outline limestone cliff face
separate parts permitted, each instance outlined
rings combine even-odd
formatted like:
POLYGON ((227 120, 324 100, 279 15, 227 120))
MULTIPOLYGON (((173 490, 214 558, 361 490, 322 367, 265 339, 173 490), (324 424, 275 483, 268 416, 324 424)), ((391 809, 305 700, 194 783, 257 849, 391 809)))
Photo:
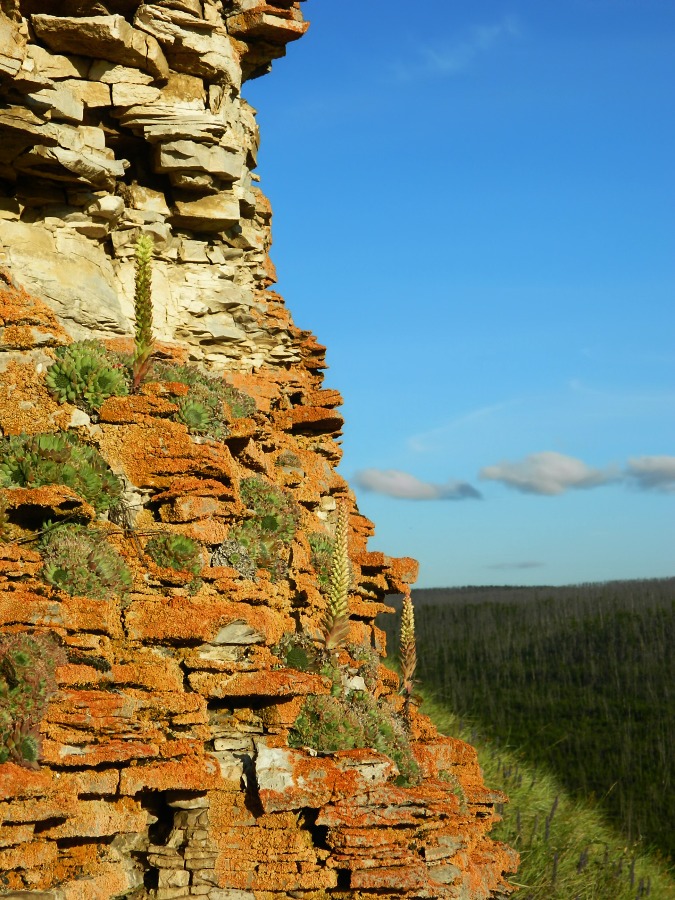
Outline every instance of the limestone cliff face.
POLYGON ((153 4, 114 0, 110 2, 7 2, 0 17, 0 70, 4 106, 0 112, 0 262, 10 266, 18 281, 47 302, 74 337, 129 334, 133 246, 140 230, 153 234, 158 252, 155 273, 156 326, 160 337, 186 342, 194 358, 248 370, 261 365, 300 362, 300 352, 279 299, 264 292, 275 280, 267 253, 270 242, 270 206, 254 181, 258 135, 253 110, 240 95, 242 80, 263 73, 307 27, 297 3, 222 2, 218 0, 166 0, 153 4))
MULTIPOLYGON (((356 645, 384 652, 383 634, 374 623, 388 593, 405 592, 416 576, 416 563, 367 551, 372 524, 360 515, 348 486, 334 469, 340 458, 340 395, 322 387, 323 351, 311 334, 296 329, 280 297, 269 290, 275 275, 269 257, 270 209, 253 176, 258 139, 254 113, 239 93, 245 80, 262 74, 306 28, 298 2, 246 0, 0 0, 0 288, 0 424, 4 456, 9 436, 65 432, 98 451, 122 485, 126 519, 103 513, 71 486, 55 483, 0 488, 0 628, 3 634, 55 635, 66 661, 56 668, 57 688, 42 717, 40 766, 32 769, 11 761, 0 764, 0 897, 69 900, 204 898, 234 900, 412 897, 482 900, 506 897, 515 855, 488 837, 497 797, 484 787, 473 748, 437 734, 429 720, 412 710, 411 747, 422 777, 402 787, 394 761, 373 749, 320 753, 288 746, 288 736, 307 697, 328 697, 336 687, 323 673, 289 667, 277 647, 285 634, 317 635, 326 605, 308 535, 333 533, 337 505, 348 508, 351 572, 349 644, 335 659, 355 687, 364 684, 356 645), (133 322, 134 245, 142 232, 155 239, 153 271, 157 356, 167 363, 196 361, 254 397, 256 409, 231 418, 220 437, 197 434, 177 417, 182 387, 150 374, 138 393, 106 399, 95 414, 54 398, 44 379, 60 348, 83 338, 98 338, 112 351, 131 350, 133 322), (124 560, 132 576, 128 590, 86 597, 45 580, 39 537, 47 521, 93 525, 124 560), (283 546, 279 567, 246 571, 217 556, 233 529, 253 516, 242 486, 254 478, 294 507, 294 533, 283 546), (190 537, 201 550, 199 578, 152 562, 146 546, 157 533, 190 537)), ((400 713, 397 677, 377 665, 370 675, 369 693, 400 713)))

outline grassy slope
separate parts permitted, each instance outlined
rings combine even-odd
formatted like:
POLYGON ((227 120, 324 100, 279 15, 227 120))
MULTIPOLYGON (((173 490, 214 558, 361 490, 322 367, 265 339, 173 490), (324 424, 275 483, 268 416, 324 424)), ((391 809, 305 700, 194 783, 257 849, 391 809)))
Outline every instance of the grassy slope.
MULTIPOLYGON (((505 790, 511 799, 496 835, 522 852, 522 866, 515 880, 522 885, 521 900, 628 900, 642 897, 675 900, 672 864, 661 857, 672 852, 675 721, 675 579, 552 588, 469 588, 414 591, 420 679, 427 693, 426 707, 442 731, 462 737, 478 748, 488 785, 505 790)), ((391 648, 397 646, 397 623, 388 615, 382 622, 391 648)))
POLYGON ((477 734, 460 728, 459 720, 443 705, 427 696, 421 709, 431 717, 441 732, 466 739, 476 747, 487 785, 506 791, 510 799, 503 811, 503 821, 492 831, 492 836, 516 848, 521 853, 521 867, 511 882, 521 886, 518 900, 635 900, 649 896, 655 900, 675 900, 675 883, 665 865, 638 845, 627 847, 624 839, 604 821, 601 811, 589 803, 572 798, 552 775, 530 764, 525 763, 512 751, 498 748, 477 734))

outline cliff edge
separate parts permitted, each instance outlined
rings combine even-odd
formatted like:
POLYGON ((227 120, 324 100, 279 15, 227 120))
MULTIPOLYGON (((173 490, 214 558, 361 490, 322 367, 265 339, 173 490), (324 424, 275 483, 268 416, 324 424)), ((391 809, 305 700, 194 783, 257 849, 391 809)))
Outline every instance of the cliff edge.
POLYGON ((340 457, 340 394, 323 388, 324 350, 310 333, 296 329, 281 297, 270 290, 276 276, 269 258, 271 206, 256 184, 257 130, 254 111, 240 95, 242 83, 265 72, 306 29, 298 2, 246 0, 0 0, 0 833, 0 898, 45 900, 232 900, 398 898, 505 899, 517 855, 488 837, 499 796, 485 788, 473 748, 438 732, 399 692, 398 678, 381 664, 385 637, 375 623, 389 593, 409 593, 417 564, 366 549, 373 525, 360 514, 348 485, 335 469, 340 457), (151 272, 152 356, 139 357, 139 271, 151 272), (331 612, 333 577, 343 538, 346 614, 331 612))

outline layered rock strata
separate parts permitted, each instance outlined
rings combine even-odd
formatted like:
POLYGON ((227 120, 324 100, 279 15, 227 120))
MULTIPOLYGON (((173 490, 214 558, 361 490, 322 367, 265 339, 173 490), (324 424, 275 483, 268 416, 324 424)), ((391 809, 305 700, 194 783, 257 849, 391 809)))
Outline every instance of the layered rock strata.
MULTIPOLYGON (((368 748, 322 754, 288 746, 288 736, 307 696, 329 696, 333 686, 324 675, 286 667, 275 649, 285 633, 318 634, 326 607, 307 535, 333 531, 337 504, 348 506, 352 583, 349 602, 349 641, 385 652, 383 635, 375 622, 388 593, 406 592, 417 574, 415 562, 367 551, 372 524, 360 515, 347 483, 338 475, 341 397, 323 386, 324 348, 295 326, 271 284, 270 209, 253 176, 258 139, 253 111, 239 95, 243 80, 262 74, 306 28, 297 3, 205 0, 104 0, 2 0, 0 19, 0 259, 6 268, 0 291, 0 426, 3 436, 67 431, 98 450, 124 484, 128 521, 112 521, 67 486, 7 487, 2 490, 4 528, 0 545, 0 627, 3 633, 55 634, 69 659, 55 671, 58 686, 41 723, 41 766, 0 765, 0 897, 45 900, 167 900, 197 897, 219 900, 415 897, 484 900, 507 896, 514 854, 488 837, 498 797, 485 788, 472 747, 438 735, 428 719, 412 710, 410 725, 421 782, 401 787, 391 758, 368 748), (140 232, 155 238, 154 305, 159 357, 205 365, 254 397, 257 411, 231 420, 222 439, 199 436, 175 418, 176 398, 162 382, 149 378, 136 395, 108 398, 95 416, 53 397, 44 380, 59 348, 81 338, 96 338, 119 351, 132 349, 134 247, 140 232), (36 536, 44 522, 95 523, 126 561, 134 580, 130 591, 97 598, 73 595, 45 582, 36 536), (217 550, 251 513, 242 497, 242 482, 253 475, 293 500, 298 522, 281 577, 261 568, 252 576, 218 562, 217 550), (202 548, 200 580, 152 563, 143 548, 156 532, 188 536, 202 548)), ((372 692, 401 710, 397 677, 380 665, 372 692)), ((342 650, 339 664, 358 679, 359 661, 342 650)))

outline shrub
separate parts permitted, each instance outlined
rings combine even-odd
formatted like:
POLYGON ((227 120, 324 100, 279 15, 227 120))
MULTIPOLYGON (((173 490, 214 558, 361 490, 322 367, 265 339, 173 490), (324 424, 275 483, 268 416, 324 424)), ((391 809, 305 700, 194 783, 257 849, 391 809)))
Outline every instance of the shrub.
POLYGON ((158 566, 198 575, 201 570, 202 562, 199 546, 195 541, 185 535, 177 534, 162 533, 151 538, 145 546, 146 552, 158 566))
POLYGON ((367 690, 373 691, 377 685, 378 681, 378 671, 380 663, 380 657, 376 649, 364 644, 359 644, 349 643, 345 648, 354 661, 360 663, 359 668, 359 674, 364 680, 367 690))
POLYGON ((46 383, 52 394, 62 403, 69 402, 77 405, 89 412, 97 411, 107 397, 126 395, 128 391, 125 369, 120 365, 114 363, 114 358, 108 356, 104 347, 95 341, 85 340, 57 349, 57 359, 47 370, 46 383))
POLYGON ((240 418, 252 416, 257 409, 255 401, 249 395, 224 381, 221 389, 224 401, 227 403, 234 418, 240 418))
POLYGON ((45 433, 47 434, 11 436, 0 441, 0 486, 37 487, 47 485, 63 485, 70 488, 86 500, 100 513, 117 504, 121 496, 121 484, 97 450, 80 442, 75 435, 67 433, 45 433))
POLYGON ((44 560, 42 576, 48 583, 74 596, 85 596, 98 599, 113 595, 126 593, 132 587, 132 578, 121 556, 107 541, 102 532, 79 525, 61 525, 48 529, 39 546, 44 560))
POLYGON ((8 760, 36 769, 40 751, 40 739, 38 727, 49 699, 56 689, 54 674, 56 667, 66 662, 65 654, 53 636, 48 634, 29 635, 24 633, 0 636, 0 763, 8 760))

